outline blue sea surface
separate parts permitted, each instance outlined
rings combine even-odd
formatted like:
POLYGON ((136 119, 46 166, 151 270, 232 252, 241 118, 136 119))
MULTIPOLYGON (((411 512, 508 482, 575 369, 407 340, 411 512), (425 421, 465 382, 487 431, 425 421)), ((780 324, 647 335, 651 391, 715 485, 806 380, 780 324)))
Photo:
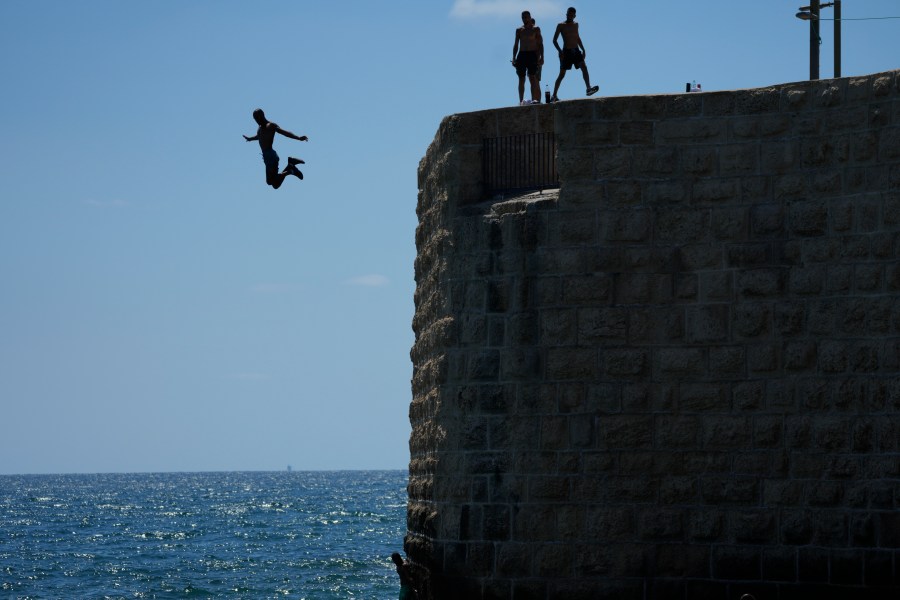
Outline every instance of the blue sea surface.
POLYGON ((0 598, 211 598, 380 599, 395 598, 400 585, 389 554, 401 550, 406 524, 406 471, 352 471, 344 472, 276 472, 0 476, 0 598))

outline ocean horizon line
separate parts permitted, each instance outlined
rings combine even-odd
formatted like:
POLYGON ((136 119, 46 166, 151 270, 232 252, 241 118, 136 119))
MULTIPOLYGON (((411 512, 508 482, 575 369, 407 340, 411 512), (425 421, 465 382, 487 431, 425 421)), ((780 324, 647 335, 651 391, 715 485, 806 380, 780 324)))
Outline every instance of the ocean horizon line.
POLYGON ((180 474, 184 475, 197 474, 227 474, 231 473, 238 474, 244 473, 253 474, 288 474, 319 473, 323 474, 334 473, 390 472, 408 471, 408 467, 400 467, 398 468, 324 468, 320 469, 308 468, 286 468, 278 470, 272 469, 204 470, 142 471, 99 471, 95 472, 79 471, 0 473, 0 477, 51 476, 96 476, 119 475, 167 475, 180 474))

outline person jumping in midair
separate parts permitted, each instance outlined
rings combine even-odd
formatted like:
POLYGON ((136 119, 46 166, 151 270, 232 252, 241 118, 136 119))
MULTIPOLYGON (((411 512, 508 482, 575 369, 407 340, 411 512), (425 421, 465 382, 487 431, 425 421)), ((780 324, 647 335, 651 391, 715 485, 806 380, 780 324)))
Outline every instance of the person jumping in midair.
POLYGON ((551 101, 558 101, 557 92, 566 73, 573 66, 577 69, 581 69, 586 86, 586 93, 589 97, 599 90, 599 86, 591 86, 588 70, 585 62, 586 52, 579 33, 579 24, 574 22, 577 10, 573 7, 568 7, 566 14, 566 21, 557 25, 552 41, 559 53, 560 63, 560 72, 556 81, 551 101), (561 34, 563 39, 563 48, 560 47, 557 41, 561 34))
POLYGON ((275 134, 277 133, 299 141, 308 141, 307 136, 298 136, 282 128, 275 123, 267 120, 262 109, 257 108, 252 114, 254 119, 259 126, 256 135, 252 137, 243 136, 247 142, 258 140, 260 146, 265 167, 266 183, 277 190, 288 175, 294 175, 302 180, 304 176, 295 165, 304 164, 303 160, 288 156, 288 165, 279 173, 279 156, 274 150, 273 145, 275 134))

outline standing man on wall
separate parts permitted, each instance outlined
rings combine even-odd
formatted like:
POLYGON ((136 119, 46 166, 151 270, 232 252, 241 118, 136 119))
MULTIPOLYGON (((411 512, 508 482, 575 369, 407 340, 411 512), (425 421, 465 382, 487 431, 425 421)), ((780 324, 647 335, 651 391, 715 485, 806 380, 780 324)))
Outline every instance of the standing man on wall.
POLYGON ((558 101, 557 93, 561 83, 567 71, 573 66, 577 69, 581 69, 586 86, 586 93, 589 97, 599 90, 599 86, 591 86, 588 70, 585 62, 586 52, 579 33, 579 24, 574 22, 577 10, 573 7, 568 7, 566 15, 566 21, 558 24, 553 37, 553 43, 559 53, 560 61, 560 72, 556 81, 551 101, 558 101), (561 34, 563 41, 563 46, 561 49, 557 41, 561 34))
POLYGON ((523 11, 521 17, 524 25, 516 30, 512 62, 519 78, 518 88, 520 105, 535 104, 540 104, 540 85, 538 77, 538 71, 543 62, 544 47, 540 29, 536 27, 529 11, 523 11), (526 73, 530 83, 532 97, 530 101, 524 101, 524 85, 526 73))
POLYGON ((265 166, 266 183, 277 190, 288 175, 294 175, 302 180, 304 175, 297 169, 296 164, 305 163, 301 159, 289 157, 284 171, 278 172, 279 156, 274 150, 273 146, 275 134, 277 133, 299 141, 308 141, 307 136, 298 136, 288 131, 283 129, 274 122, 268 121, 262 109, 257 108, 252 114, 259 127, 254 137, 243 136, 247 142, 258 140, 265 166))

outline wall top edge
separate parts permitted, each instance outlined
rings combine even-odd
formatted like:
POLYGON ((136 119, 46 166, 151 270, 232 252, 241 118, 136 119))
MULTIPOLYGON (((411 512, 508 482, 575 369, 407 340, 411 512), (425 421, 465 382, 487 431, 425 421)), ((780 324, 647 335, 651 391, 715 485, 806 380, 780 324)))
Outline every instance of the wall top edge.
MULTIPOLYGON (((698 93, 677 92, 665 93, 639 94, 615 96, 601 96, 590 98, 578 98, 560 101, 560 104, 570 106, 576 104, 594 103, 608 99, 626 99, 630 98, 639 99, 666 98, 680 96, 705 96, 725 94, 750 93, 781 88, 787 88, 804 87, 820 85, 832 85, 836 83, 864 79, 875 79, 887 76, 894 76, 900 74, 900 68, 881 72, 861 75, 846 76, 839 78, 825 78, 817 80, 805 80, 772 84, 766 86, 720 90, 711 90, 698 93)), ((555 107, 555 105, 540 104, 525 107, 515 106, 504 106, 450 114, 445 117, 464 117, 468 118, 488 115, 507 110, 547 110, 555 107)))

